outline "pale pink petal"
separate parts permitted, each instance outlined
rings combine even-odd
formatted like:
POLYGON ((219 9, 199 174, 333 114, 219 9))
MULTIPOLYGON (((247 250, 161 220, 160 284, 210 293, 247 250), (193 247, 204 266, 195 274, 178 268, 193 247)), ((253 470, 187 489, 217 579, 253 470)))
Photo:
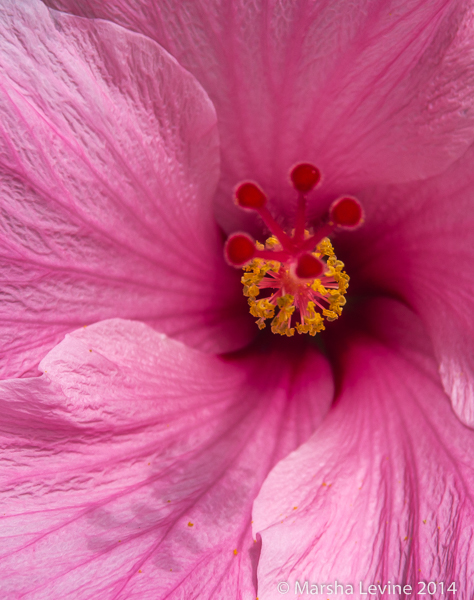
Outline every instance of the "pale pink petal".
POLYGON ((464 423, 474 427, 474 176, 472 166, 474 162, 474 146, 464 156, 442 175, 420 183, 366 190, 361 198, 364 203, 365 194, 379 200, 367 216, 363 230, 341 240, 341 256, 347 255, 349 272, 360 285, 362 293, 376 289, 380 292, 390 293, 402 299, 413 307, 426 324, 434 345, 445 390, 451 396, 454 409, 464 423))
POLYGON ((251 505, 270 467, 309 437, 323 419, 332 401, 333 387, 329 365, 314 349, 288 354, 277 348, 252 352, 226 359, 207 356, 152 330, 143 324, 115 319, 96 324, 68 335, 42 362, 43 377, 7 381, 0 384, 2 435, 2 455, 1 510, 3 539, 0 550, 3 597, 40 600, 51 598, 153 600, 160 598, 255 598, 255 568, 259 547, 251 537, 251 505))
POLYGON ((444 169, 460 155, 473 139, 472 93, 474 84, 472 21, 472 2, 468 0, 449 2, 445 0, 360 0, 330 0, 283 2, 208 0, 169 0, 163 3, 152 0, 45 0, 51 6, 83 15, 110 19, 157 40, 199 79, 216 106, 222 143, 223 176, 218 199, 219 216, 231 230, 238 213, 231 213, 230 190, 241 178, 255 178, 285 206, 292 197, 287 180, 288 169, 295 161, 313 160, 325 173, 325 184, 314 205, 325 208, 325 193, 341 190, 347 193, 358 185, 380 181, 392 182, 423 178, 444 169))
MULTIPOLYGON (((259 598, 269 600, 280 598, 277 587, 278 581, 288 581, 294 597, 295 583, 332 584, 336 581, 354 586, 354 598, 364 598, 359 589, 360 581, 366 594, 368 584, 411 584, 416 592, 422 590, 416 582, 444 582, 444 596, 438 583, 436 598, 451 597, 470 598, 474 592, 472 530, 474 515, 474 433, 460 423, 454 414, 437 378, 434 360, 423 352, 430 342, 424 338, 419 320, 402 307, 393 307, 391 301, 376 307, 367 319, 379 336, 377 340, 362 322, 366 332, 350 336, 338 356, 342 386, 336 403, 323 423, 308 442, 277 465, 267 479, 254 505, 253 530, 261 534, 262 550, 258 568, 259 598), (446 588, 455 581, 459 595, 449 594, 446 588)), ((324 589, 322 598, 347 598, 339 587, 336 594, 324 589)), ((381 597, 400 598, 406 596, 396 591, 381 597)))
POLYGON ((238 277, 223 261, 221 239, 213 219, 212 200, 219 171, 219 152, 214 107, 196 80, 153 41, 107 22, 93 22, 48 10, 40 1, 5 0, 0 9, 0 190, 1 321, 0 342, 5 355, 3 377, 30 370, 68 330, 108 317, 120 316, 145 321, 194 345, 213 352, 233 349, 249 338, 240 317, 247 311, 231 306, 240 295, 238 277))

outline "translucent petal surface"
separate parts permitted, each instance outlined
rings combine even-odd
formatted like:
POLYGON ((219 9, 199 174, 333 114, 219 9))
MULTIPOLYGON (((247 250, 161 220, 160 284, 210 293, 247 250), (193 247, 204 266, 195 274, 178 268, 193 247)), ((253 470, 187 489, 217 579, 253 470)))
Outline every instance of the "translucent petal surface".
MULTIPOLYGON (((321 426, 309 441, 277 465, 267 479, 254 505, 253 529, 261 535, 262 549, 258 570, 258 598, 272 600, 281 597, 276 585, 281 581, 288 582, 293 596, 296 581, 316 584, 337 582, 354 586, 353 597, 364 598, 358 586, 362 583, 365 594, 369 584, 411 584, 415 592, 421 591, 417 581, 444 582, 445 595, 451 582, 456 582, 458 597, 469 598, 473 592, 473 551, 472 544, 474 509, 474 434, 457 420, 437 379, 434 361, 423 353, 424 342, 419 343, 422 330, 417 320, 387 305, 383 311, 384 325, 377 323, 378 338, 352 335, 347 341, 347 351, 340 356, 343 381, 339 399, 321 426)), ((339 588, 337 593, 321 592, 331 598, 346 598, 339 588)), ((388 598, 404 597, 402 593, 385 593, 388 598)), ((381 317, 380 311, 374 311, 372 323, 381 317)), ((434 597, 443 597, 440 586, 434 597)))
POLYGON ((473 147, 442 175, 420 183, 387 188, 370 189, 364 194, 379 199, 377 209, 368 213, 364 232, 357 232, 350 240, 346 238, 349 261, 354 257, 348 268, 356 281, 362 282, 365 289, 385 290, 401 298, 415 309, 426 324, 435 348, 445 389, 452 399, 454 409, 464 423, 474 426, 474 179, 472 168, 474 157, 473 147))
POLYGON ((321 192, 352 191, 362 183, 406 181, 426 177, 446 168, 473 140, 472 90, 474 85, 472 22, 472 1, 423 0, 394 1, 378 0, 328 0, 287 2, 232 0, 181 1, 127 0, 46 0, 49 5, 84 15, 111 19, 157 40, 200 80, 216 106, 222 143, 223 173, 218 200, 221 218, 231 229, 238 213, 230 213, 230 188, 243 178, 254 178, 273 195, 277 193, 283 209, 292 196, 286 178, 290 166, 297 161, 315 162, 326 177, 321 192))
POLYGON ((204 355, 133 321, 110 320, 71 333, 42 362, 43 377, 7 381, 0 384, 2 464, 1 500, 2 538, 0 557, 2 565, 2 597, 40 600, 63 597, 83 600, 91 598, 153 600, 160 598, 255 598, 254 570, 260 549, 251 536, 251 505, 268 471, 280 459, 308 438, 327 413, 333 394, 332 377, 326 361, 314 350, 289 356, 275 349, 226 360, 204 355))
POLYGON ((194 78, 153 41, 106 22, 93 22, 49 11, 41 2, 3 1, 0 10, 0 205, 0 246, 1 266, 0 341, 4 354, 3 377, 31 370, 67 330, 111 316, 139 319, 208 351, 233 349, 247 339, 238 308, 230 306, 240 286, 234 272, 223 263, 221 241, 214 222, 211 204, 219 171, 218 139, 215 113, 211 101, 194 78))

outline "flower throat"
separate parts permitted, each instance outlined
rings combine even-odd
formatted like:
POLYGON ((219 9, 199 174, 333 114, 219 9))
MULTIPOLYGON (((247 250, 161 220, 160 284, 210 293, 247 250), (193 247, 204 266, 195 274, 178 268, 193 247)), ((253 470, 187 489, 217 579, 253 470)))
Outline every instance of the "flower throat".
POLYGON ((224 251, 227 262, 234 267, 241 267, 245 272, 242 278, 243 292, 248 299, 251 314, 256 318, 259 329, 266 328, 265 319, 271 319, 271 332, 292 337, 296 330, 299 334, 308 333, 313 336, 325 329, 324 320, 332 321, 341 316, 350 277, 344 272, 344 265, 336 256, 331 243, 327 236, 337 229, 355 229, 363 222, 363 213, 360 203, 353 197, 345 196, 337 199, 331 204, 328 214, 319 228, 306 228, 306 197, 318 184, 321 178, 319 170, 311 164, 302 163, 295 166, 290 173, 291 182, 298 194, 294 231, 286 233, 273 217, 267 207, 267 196, 257 184, 249 181, 239 184, 235 191, 235 202, 241 209, 256 211, 272 234, 263 245, 245 233, 234 233, 227 240, 224 251))

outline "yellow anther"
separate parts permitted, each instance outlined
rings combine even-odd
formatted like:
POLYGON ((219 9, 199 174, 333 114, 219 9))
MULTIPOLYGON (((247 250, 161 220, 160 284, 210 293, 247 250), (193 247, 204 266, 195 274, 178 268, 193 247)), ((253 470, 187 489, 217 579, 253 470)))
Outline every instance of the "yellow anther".
POLYGON ((252 301, 250 311, 252 315, 256 317, 271 318, 274 316, 275 306, 268 301, 268 299, 263 299, 256 301, 252 301))
POLYGON ((319 252, 323 255, 330 257, 334 257, 335 255, 333 247, 329 239, 328 238, 324 238, 318 245, 317 250, 319 252))
POLYGON ((267 267, 268 267, 267 271, 266 272, 270 271, 270 270, 275 272, 277 274, 279 271, 281 264, 280 262, 276 261, 268 261, 267 267))
POLYGON ((296 329, 290 327, 291 319, 296 307, 294 305, 294 296, 287 294, 277 299, 277 304, 279 308, 279 312, 272 321, 272 332, 282 335, 293 336, 296 329))
POLYGON ((275 236, 272 236, 266 240, 266 246, 268 249, 272 249, 281 248, 280 242, 278 240, 275 236))
POLYGON ((259 292, 259 290, 258 286, 254 284, 249 289, 249 295, 254 297, 258 296, 259 292))

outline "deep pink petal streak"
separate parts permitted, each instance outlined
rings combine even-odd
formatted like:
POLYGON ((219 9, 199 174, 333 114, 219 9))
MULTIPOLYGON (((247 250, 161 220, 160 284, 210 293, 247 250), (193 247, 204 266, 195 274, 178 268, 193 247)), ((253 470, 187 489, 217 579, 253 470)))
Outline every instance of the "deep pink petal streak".
POLYGON ((50 11, 40 2, 4 1, 0 10, 0 89, 0 193, 2 209, 0 220, 0 260, 1 264, 0 343, 3 355, 1 374, 5 377, 33 371, 43 355, 71 329, 109 317, 120 316, 144 321, 207 351, 227 351, 246 342, 249 334, 234 303, 240 299, 238 277, 224 264, 221 241, 213 219, 212 199, 219 173, 219 151, 214 108, 205 92, 191 75, 154 42, 110 23, 84 20, 50 11))
POLYGON ((0 552, 3 597, 37 600, 65 597, 77 600, 101 599, 214 598, 236 599, 255 597, 255 570, 260 547, 251 537, 251 506, 265 477, 275 463, 306 440, 321 422, 330 406, 333 393, 332 377, 327 361, 313 349, 290 356, 275 349, 225 360, 201 354, 134 321, 110 320, 71 333, 42 362, 43 377, 8 381, 0 383, 2 465, 1 500, 2 542, 0 552))
MULTIPOLYGON (((472 467, 474 433, 460 423, 454 414, 438 380, 435 363, 427 352, 429 345, 419 321, 404 308, 385 303, 375 307, 364 328, 366 333, 346 338, 346 352, 339 354, 342 385, 339 398, 322 425, 308 442, 277 465, 265 482, 254 506, 252 529, 262 537, 262 550, 258 570, 258 597, 267 600, 282 598, 276 587, 279 581, 289 581, 293 597, 295 582, 332 583, 336 580, 354 586, 356 598, 371 597, 360 594, 359 583, 363 582, 365 594, 370 583, 409 583, 419 592, 418 581, 445 583, 444 597, 440 587, 434 597, 469 598, 473 595, 473 567, 472 526, 474 515, 474 471, 472 467), (447 593, 447 588, 454 580, 459 594, 447 593)), ((338 592, 324 597, 348 598, 338 592)), ((396 599, 404 594, 394 593, 385 595, 396 599)))

